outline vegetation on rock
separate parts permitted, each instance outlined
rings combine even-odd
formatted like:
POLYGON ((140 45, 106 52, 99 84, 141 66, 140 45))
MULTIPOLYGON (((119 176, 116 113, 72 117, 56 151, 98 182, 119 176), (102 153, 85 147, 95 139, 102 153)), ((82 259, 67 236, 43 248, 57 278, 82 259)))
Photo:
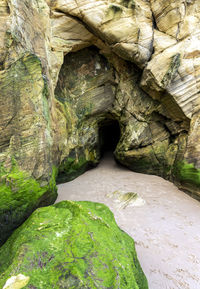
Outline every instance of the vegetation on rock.
POLYGON ((181 186, 183 188, 189 192, 194 191, 193 196, 199 199, 200 199, 199 195, 200 189, 200 169, 195 168, 195 165, 184 160, 176 163, 176 167, 175 165, 173 172, 174 172, 175 179, 181 186))
POLYGON ((15 229, 24 222, 29 215, 38 207, 47 205, 52 204, 55 200, 57 196, 57 190, 55 181, 57 170, 53 167, 52 175, 49 181, 46 185, 41 186, 41 184, 32 177, 26 172, 19 169, 15 161, 14 160, 11 169, 7 169, 2 165, 0 165, 0 245, 7 239, 14 229, 15 229))
MULTIPOLYGON (((92 157, 92 152, 90 152, 90 154, 89 159, 86 159, 85 155, 81 156, 80 153, 76 159, 76 156, 72 157, 67 157, 59 167, 59 175, 56 182, 61 183, 69 181, 70 181, 77 177, 83 173, 88 169, 91 167, 94 167, 95 163, 95 159, 93 158, 92 157)), ((71 152, 71 156, 73 153, 74 152, 71 152)))
POLYGON ((0 250, 0 287, 2 287, 11 276, 15 276, 22 274, 27 277, 29 281, 25 288, 49 289, 56 288, 67 288, 72 289, 85 288, 140 289, 147 289, 148 287, 146 279, 139 264, 135 250, 133 239, 130 237, 117 226, 112 213, 105 205, 99 203, 64 201, 53 206, 37 209, 22 226, 17 229, 3 246, 0 250))
POLYGON ((82 6, 81 1, 47 1, 43 0, 35 1, 24 0, 8 1, 2 0, 0 4, 0 20, 1 24, 0 37, 0 105, 1 109, 0 120, 0 164, 5 168, 11 167, 11 159, 15 159, 18 165, 18 187, 8 187, 2 172, 1 191, 2 203, 5 195, 23 195, 22 202, 11 201, 10 211, 4 208, 5 216, 1 215, 4 228, 0 235, 5 237, 41 203, 36 199, 45 198, 52 202, 55 189, 48 191, 51 172, 53 166, 59 169, 59 177, 62 182, 70 180, 86 170, 91 165, 96 165, 100 159, 100 149, 99 124, 111 119, 117 121, 120 127, 120 139, 115 151, 117 160, 131 169, 139 172, 156 174, 180 183, 182 188, 199 197, 200 148, 199 143, 200 108, 199 85, 199 53, 200 41, 199 37, 200 1, 192 1, 180 5, 179 1, 146 1, 130 0, 100 1, 98 8, 95 0, 86 1, 82 6), (19 205, 23 208, 12 221, 11 212, 19 205), (35 194, 34 205, 28 197, 35 194), (186 164, 183 160, 187 160, 196 166, 186 164))
POLYGON ((169 85, 174 78, 177 72, 179 67, 180 67, 181 56, 180 53, 177 53, 177 54, 173 56, 169 67, 167 71, 162 80, 162 83, 165 88, 169 85))

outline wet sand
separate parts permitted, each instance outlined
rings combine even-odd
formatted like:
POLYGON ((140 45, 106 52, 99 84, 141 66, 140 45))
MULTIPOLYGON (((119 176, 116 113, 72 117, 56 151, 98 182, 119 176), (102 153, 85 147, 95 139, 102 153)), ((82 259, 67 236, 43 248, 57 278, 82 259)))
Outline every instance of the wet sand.
POLYGON ((79 177, 72 181, 58 186, 58 198, 56 202, 63 200, 86 200, 104 203, 111 209, 119 226, 131 236, 135 241, 137 253, 143 270, 147 277, 149 284, 149 289, 200 289, 200 203, 179 190, 171 183, 159 177, 141 174, 132 172, 127 169, 116 164, 111 154, 106 154, 97 168, 88 171, 79 177), (106 196, 116 190, 127 192, 134 192, 139 194, 146 203, 137 207, 119 208, 119 204, 113 199, 106 196))

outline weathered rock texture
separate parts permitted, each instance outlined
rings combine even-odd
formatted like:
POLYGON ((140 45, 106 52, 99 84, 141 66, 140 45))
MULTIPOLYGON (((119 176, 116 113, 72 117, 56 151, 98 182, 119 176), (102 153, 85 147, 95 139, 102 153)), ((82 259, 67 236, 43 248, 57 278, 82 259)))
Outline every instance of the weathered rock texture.
POLYGON ((15 282, 12 288, 47 288, 54 288, 85 289, 89 288, 96 289, 100 288, 143 289, 148 289, 147 281, 139 264, 135 250, 134 241, 124 232, 118 227, 111 212, 105 205, 99 203, 66 201, 55 205, 36 210, 28 220, 19 228, 14 233, 0 250, 0 284, 1 288, 13 276, 24 276, 23 281, 25 285, 21 287, 17 287, 15 282))
MULTIPOLYGON (((35 204, 29 199, 31 209, 21 215, 17 223, 12 222, 16 218, 3 207, 1 215, 10 231, 19 225, 34 208, 41 205, 41 196, 45 198, 44 204, 51 203, 56 196, 55 186, 49 185, 55 177, 55 167, 59 169, 58 180, 63 181, 72 179, 90 166, 96 165, 100 160, 101 143, 99 129, 114 121, 119 123, 121 136, 115 151, 115 156, 118 161, 135 171, 159 175, 174 181, 182 188, 196 197, 200 197, 200 113, 199 79, 200 69, 200 1, 124 0, 97 1, 67 0, 0 0, 0 84, 1 88, 0 101, 1 105, 0 126, 1 133, 0 146, 0 159, 2 168, 1 179, 2 186, 1 195, 5 199, 5 186, 9 187, 10 197, 17 206, 16 198, 21 198, 18 189, 12 187, 8 177, 16 168, 29 179, 36 181, 42 193, 37 196, 35 204)), ((33 189, 32 195, 37 195, 33 189)))

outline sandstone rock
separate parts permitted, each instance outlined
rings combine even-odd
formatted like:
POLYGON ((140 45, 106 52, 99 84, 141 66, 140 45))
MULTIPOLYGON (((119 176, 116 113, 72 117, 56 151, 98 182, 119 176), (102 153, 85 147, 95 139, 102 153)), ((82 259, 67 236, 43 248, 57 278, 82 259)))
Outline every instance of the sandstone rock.
POLYGON ((185 150, 183 159, 179 161, 177 161, 175 168, 175 172, 178 180, 179 180, 181 188, 190 192, 192 192, 192 196, 198 199, 199 199, 200 193, 200 168, 199 170, 200 165, 199 161, 200 149, 199 140, 200 128, 199 130, 200 122, 199 116, 197 113, 192 119, 189 133, 187 141, 187 145, 185 150))
POLYGON ((53 12, 51 21, 52 31, 52 42, 51 44, 53 49, 56 50, 66 52, 76 51, 84 48, 91 45, 94 41, 95 38, 94 35, 87 30, 84 25, 81 24, 78 20, 73 18, 74 17, 67 16, 63 13, 59 12, 53 12))
POLYGON ((174 166, 174 172, 175 180, 178 180, 180 188, 184 190, 187 190, 187 192, 191 192, 191 195, 195 198, 199 200, 200 200, 199 196, 200 188, 200 169, 197 169, 193 163, 188 163, 188 162, 184 160, 176 163, 176 166, 174 166))
MULTIPOLYGON (((135 1, 67 1, 59 0, 57 1, 49 1, 49 5, 51 5, 51 9, 61 11, 69 16, 76 17, 76 19, 80 19, 82 24, 88 28, 93 34, 110 45, 111 49, 121 57, 128 60, 132 61, 142 67, 144 66, 150 57, 152 52, 152 44, 153 34, 150 5, 149 4, 139 0, 135 1)), ((78 39, 82 39, 80 35, 79 33, 78 39)), ((81 28, 80 33, 84 29, 81 28)), ((77 33, 75 33, 76 37, 77 37, 77 33)))
POLYGON ((9 41, 6 40, 7 30, 9 29, 8 18, 9 20, 10 10, 8 4, 6 0, 1 0, 0 3, 0 40, 1 38, 0 45, 0 70, 2 65, 5 59, 7 51, 7 46, 9 45, 9 41))
POLYGON ((14 229, 18 226, 39 206, 50 204, 56 199, 55 172, 51 155, 53 139, 52 136, 51 107, 52 103, 52 90, 51 79, 49 76, 48 47, 49 27, 49 8, 45 1, 33 1, 30 6, 30 1, 14 1, 1 1, 0 6, 1 16, 5 15, 5 22, 2 31, 2 37, 1 45, 4 45, 4 54, 1 59, 0 84, 1 89, 0 100, 1 111, 0 124, 0 192, 1 196, 0 209, 0 243, 4 242, 14 229))
POLYGON ((12 163, 12 169, 6 169, 1 163, 0 170, 0 182, 1 180, 0 191, 1 198, 0 207, 0 244, 2 244, 9 236, 15 228, 22 224, 25 220, 37 207, 46 205, 50 204, 54 202, 57 196, 57 191, 55 183, 56 169, 53 170, 51 178, 46 185, 42 184, 36 180, 27 173, 19 168, 15 160, 13 158, 12 163))
POLYGON ((82 172, 90 165, 96 165, 99 160, 100 155, 98 145, 98 122, 102 120, 111 109, 114 101, 114 84, 113 70, 103 56, 99 55, 95 48, 89 48, 73 54, 67 55, 59 76, 58 84, 55 93, 56 98, 63 103, 64 109, 64 114, 66 118, 68 135, 67 146, 63 149, 61 159, 60 175, 59 177, 60 181, 68 180, 73 178, 82 172))
POLYGON ((30 279, 29 277, 22 275, 24 274, 20 274, 16 276, 13 276, 7 280, 5 285, 4 285, 3 289, 20 289, 25 287, 28 283, 30 279))
POLYGON ((23 274, 30 277, 27 288, 83 288, 121 288, 144 289, 148 288, 147 281, 139 264, 135 250, 133 239, 120 229, 115 222, 113 215, 109 209, 104 205, 99 203, 64 201, 53 206, 37 209, 31 216, 21 227, 16 230, 6 243, 0 250, 0 272, 1 276, 0 283, 1 288, 11 275, 23 274))
POLYGON ((52 169, 53 165, 50 158, 50 152, 52 139, 51 136, 48 102, 47 85, 43 77, 40 60, 34 55, 28 55, 23 57, 11 65, 9 69, 0 72, 0 85, 1 89, 0 100, 1 111, 0 126, 1 135, 0 144, 0 159, 1 163, 0 170, 0 179, 1 183, 0 188, 1 197, 0 208, 0 243, 2 243, 12 231, 23 222, 32 211, 40 205, 49 204, 56 200, 55 175, 52 177, 52 169))
POLYGON ((164 33, 159 31, 160 30, 155 29, 154 32, 154 40, 153 44, 154 50, 154 55, 153 53, 152 58, 156 56, 155 55, 159 54, 166 49, 177 44, 177 40, 171 36, 168 35, 164 33))
POLYGON ((178 40, 181 40, 192 34, 199 33, 200 29, 198 24, 200 16, 199 11, 200 13, 200 2, 191 0, 188 1, 180 0, 175 1, 171 0, 169 1, 151 0, 151 5, 152 11, 154 15, 157 27, 160 31, 172 36, 178 40))
MULTIPOLYGON (((128 161, 126 163, 122 157, 125 152, 154 144, 156 146, 166 140, 165 144, 169 144, 168 138, 171 136, 160 121, 163 121, 158 112, 159 105, 144 93, 138 86, 138 71, 134 67, 130 67, 124 62, 124 71, 117 76, 115 67, 118 64, 114 62, 112 67, 104 57, 100 56, 97 49, 89 48, 73 54, 67 55, 65 61, 61 70, 55 94, 58 100, 64 104, 65 109, 63 110, 67 120, 69 135, 67 149, 62 155, 62 163, 59 169, 59 181, 63 181, 70 180, 85 170, 88 166, 95 165, 99 162, 101 148, 99 142, 99 130, 107 119, 118 121, 121 128, 121 138, 117 147, 115 155, 119 162, 131 167, 128 161), (157 119, 152 115, 157 113, 159 118, 157 119)), ((157 166, 158 162, 155 156, 151 161, 151 168, 157 166)), ((148 170, 148 172, 159 173, 160 166, 156 169, 148 170)), ((149 150, 145 150, 147 155, 149 150)), ((141 171, 139 168, 135 170, 141 171)))
MULTIPOLYGON (((38 1, 0 0, 0 85, 1 89, 0 102, 1 107, 0 120, 0 162, 4 172, 1 176, 1 194, 5 199, 5 185, 13 168, 13 159, 24 184, 24 175, 36 184, 32 202, 29 197, 30 190, 17 186, 22 201, 18 204, 13 196, 11 207, 18 212, 22 203, 26 200, 28 210, 22 210, 14 226, 12 214, 8 219, 8 212, 2 211, 1 217, 9 230, 2 235, 7 236, 17 226, 38 206, 52 202, 56 198, 55 186, 49 185, 55 177, 55 167, 59 170, 60 181, 70 180, 99 162, 101 154, 101 142, 100 129, 109 123, 116 122, 120 129, 120 138, 114 154, 119 162, 136 171, 160 175, 173 181, 189 192, 196 196, 200 195, 199 182, 200 157, 199 150, 199 122, 200 100, 199 94, 200 34, 199 22, 200 16, 200 1, 167 1, 154 0, 148 1, 134 0, 85 1, 43 0, 38 1), (45 202, 40 200, 45 196, 45 202)), ((9 185, 9 195, 17 190, 9 185)))
POLYGON ((192 115, 199 110, 200 105, 199 90, 199 57, 198 53, 199 49, 199 36, 194 36, 192 40, 187 38, 174 46, 167 48, 161 53, 155 56, 148 64, 144 71, 141 84, 144 89, 150 93, 152 97, 162 101, 162 98, 166 98, 165 103, 169 112, 170 110, 172 119, 182 119, 187 118, 191 119, 192 115), (174 107, 174 112, 172 111, 172 107, 174 107), (157 68, 159 63, 159 69, 157 68))

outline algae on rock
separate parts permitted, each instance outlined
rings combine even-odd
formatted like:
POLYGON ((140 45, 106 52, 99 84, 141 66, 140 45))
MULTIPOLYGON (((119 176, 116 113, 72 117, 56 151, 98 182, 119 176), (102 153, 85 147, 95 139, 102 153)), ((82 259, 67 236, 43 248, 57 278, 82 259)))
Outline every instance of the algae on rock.
POLYGON ((0 234, 0 245, 11 235, 12 231, 22 224, 35 209, 39 207, 51 204, 54 202, 57 196, 57 190, 55 181, 57 172, 56 168, 53 169, 51 178, 46 185, 41 186, 41 184, 26 172, 19 169, 16 163, 13 160, 12 169, 6 169, 1 164, 0 169, 0 234))
POLYGON ((82 288, 91 288, 96 289, 100 288, 127 289, 148 289, 147 281, 138 261, 134 245, 133 239, 120 229, 117 225, 111 211, 104 205, 99 203, 64 201, 55 205, 43 208, 37 209, 22 226, 17 229, 3 246, 0 250, 0 287, 2 287, 11 276, 22 274, 29 277, 29 281, 25 288, 36 288, 40 289, 63 288, 75 289, 82 288))
POLYGON ((42 72, 42 68, 40 60, 37 56, 27 53, 18 60, 7 69, 0 72, 0 104, 1 108, 0 127, 1 132, 0 147, 0 245, 11 233, 18 226, 39 206, 51 204, 55 201, 57 195, 56 190, 55 177, 51 155, 51 149, 52 143, 50 113, 49 110, 47 84, 42 72))
POLYGON ((193 192, 191 193, 190 193, 193 197, 198 199, 199 201, 200 199, 200 194, 199 196, 200 188, 200 169, 195 168, 194 164, 190 163, 189 163, 185 160, 181 160, 183 161, 176 162, 176 164, 173 169, 173 173, 175 178, 175 181, 178 181, 181 188, 187 190, 187 192, 193 192))
MULTIPOLYGON (((113 120, 119 123, 121 135, 114 155, 120 162, 135 171, 160 175, 173 181, 196 196, 200 195, 198 172, 200 168, 200 148, 199 141, 200 111, 199 82, 200 66, 199 55, 200 39, 199 35, 200 1, 186 1, 180 5, 179 1, 158 1, 124 0, 100 1, 97 8, 96 0, 84 1, 55 1, 3 0, 0 3, 0 92, 0 128, 1 132, 0 147, 0 163, 6 169, 12 170, 12 158, 16 161, 18 169, 27 175, 42 188, 49 186, 53 167, 58 168, 60 181, 68 181, 82 173, 90 166, 94 166, 100 161, 100 151, 99 124, 107 120, 113 120)), ((54 188, 46 198, 47 203, 51 203, 56 194, 54 188)))
POLYGON ((106 118, 106 114, 110 113, 114 99, 114 82, 113 69, 106 59, 106 58, 99 54, 97 48, 91 47, 72 54, 68 54, 65 59, 59 75, 58 83, 55 92, 55 96, 60 103, 62 103, 64 115, 67 123, 70 127, 68 130, 67 146, 65 145, 61 155, 61 160, 59 166, 58 182, 62 182, 71 180, 85 171, 89 167, 95 166, 99 162, 100 156, 99 147, 98 124, 101 120, 106 118))

